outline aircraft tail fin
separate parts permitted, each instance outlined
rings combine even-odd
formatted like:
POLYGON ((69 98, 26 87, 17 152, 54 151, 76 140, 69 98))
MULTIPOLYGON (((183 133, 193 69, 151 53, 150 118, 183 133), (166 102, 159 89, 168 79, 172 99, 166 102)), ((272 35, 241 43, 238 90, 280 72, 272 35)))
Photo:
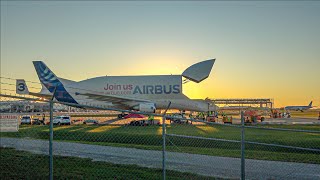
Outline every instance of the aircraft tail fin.
POLYGON ((29 93, 29 92, 28 88, 24 79, 17 79, 16 82, 16 93, 19 94, 28 95, 29 93))
POLYGON ((215 61, 215 59, 211 59, 209 60, 203 61, 195 64, 187 68, 182 74, 182 76, 186 78, 191 81, 198 83, 202 81, 208 77, 211 71, 215 61))
POLYGON ((308 106, 311 107, 312 107, 312 103, 314 102, 311 101, 308 106))
POLYGON ((61 83, 56 75, 46 66, 44 62, 40 61, 33 61, 33 63, 40 81, 52 94, 53 92, 55 87, 61 85, 61 83))
POLYGON ((58 101, 72 103, 78 104, 77 103, 75 100, 65 88, 63 83, 73 83, 73 81, 66 80, 61 78, 58 78, 42 61, 33 61, 34 66, 38 75, 39 79, 44 86, 48 89, 50 93, 54 93, 54 92, 56 88, 56 93, 54 96, 58 101))

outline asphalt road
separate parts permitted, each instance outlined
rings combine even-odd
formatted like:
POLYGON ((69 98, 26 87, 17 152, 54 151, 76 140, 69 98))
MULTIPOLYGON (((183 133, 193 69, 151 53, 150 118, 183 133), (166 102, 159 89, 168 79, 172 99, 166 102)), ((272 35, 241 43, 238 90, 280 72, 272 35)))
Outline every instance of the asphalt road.
MULTIPOLYGON (((90 158, 94 161, 103 161, 120 164, 135 164, 143 167, 158 168, 162 168, 162 152, 160 151, 135 149, 136 148, 128 148, 105 146, 83 144, 66 142, 53 142, 53 149, 54 155, 81 157, 82 158, 90 158)), ((210 176, 226 178, 239 179, 241 175, 240 167, 240 159, 238 158, 221 157, 183 153, 171 152, 166 152, 166 165, 167 169, 193 173, 210 176)), ((314 164, 296 163, 272 161, 256 160, 246 159, 246 179, 320 179, 320 165, 314 164)), ((40 154, 48 154, 48 141, 44 140, 38 140, 14 138, 10 138, 0 137, 0 147, 11 147, 18 150, 22 150, 40 154)))

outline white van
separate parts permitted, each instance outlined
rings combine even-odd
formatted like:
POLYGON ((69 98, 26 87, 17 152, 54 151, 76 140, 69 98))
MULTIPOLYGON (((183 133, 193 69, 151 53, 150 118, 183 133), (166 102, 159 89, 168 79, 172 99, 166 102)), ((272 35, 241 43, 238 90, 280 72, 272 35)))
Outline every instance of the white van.
POLYGON ((54 125, 61 125, 66 124, 64 125, 69 125, 71 124, 71 120, 70 116, 56 116, 58 117, 54 117, 53 122, 54 125))
POLYGON ((30 124, 31 126, 32 122, 32 117, 29 115, 25 115, 21 117, 21 123, 19 124, 30 124))

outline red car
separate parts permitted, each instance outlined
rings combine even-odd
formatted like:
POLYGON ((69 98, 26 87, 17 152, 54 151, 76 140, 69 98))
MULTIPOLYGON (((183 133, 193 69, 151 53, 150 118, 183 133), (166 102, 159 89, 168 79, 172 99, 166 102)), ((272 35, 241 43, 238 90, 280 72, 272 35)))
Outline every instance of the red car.
POLYGON ((132 114, 129 114, 123 117, 126 119, 129 118, 142 118, 146 117, 140 114, 136 114, 130 113, 132 114))

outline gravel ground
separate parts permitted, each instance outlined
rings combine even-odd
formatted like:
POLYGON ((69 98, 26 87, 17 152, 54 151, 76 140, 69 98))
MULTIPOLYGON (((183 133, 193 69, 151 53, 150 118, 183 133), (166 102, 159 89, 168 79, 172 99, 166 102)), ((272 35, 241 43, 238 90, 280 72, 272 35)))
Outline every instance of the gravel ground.
MULTIPOLYGON (((135 164, 143 167, 158 168, 162 168, 162 151, 144 150, 132 148, 128 148, 105 146, 83 144, 79 143, 59 142, 53 142, 53 149, 54 155, 71 156, 85 158, 90 158, 94 161, 103 161, 120 164, 135 164)), ((209 176, 226 178, 239 179, 241 175, 240 170, 240 159, 238 158, 221 157, 183 153, 171 152, 166 152, 166 169, 175 170, 185 172, 189 172, 209 176)), ((270 161, 246 159, 246 179, 320 179, 320 165, 314 164, 298 163, 270 161)), ((48 154, 48 141, 44 140, 40 140, 0 137, 0 147, 11 147, 17 149, 39 154, 48 154)))

